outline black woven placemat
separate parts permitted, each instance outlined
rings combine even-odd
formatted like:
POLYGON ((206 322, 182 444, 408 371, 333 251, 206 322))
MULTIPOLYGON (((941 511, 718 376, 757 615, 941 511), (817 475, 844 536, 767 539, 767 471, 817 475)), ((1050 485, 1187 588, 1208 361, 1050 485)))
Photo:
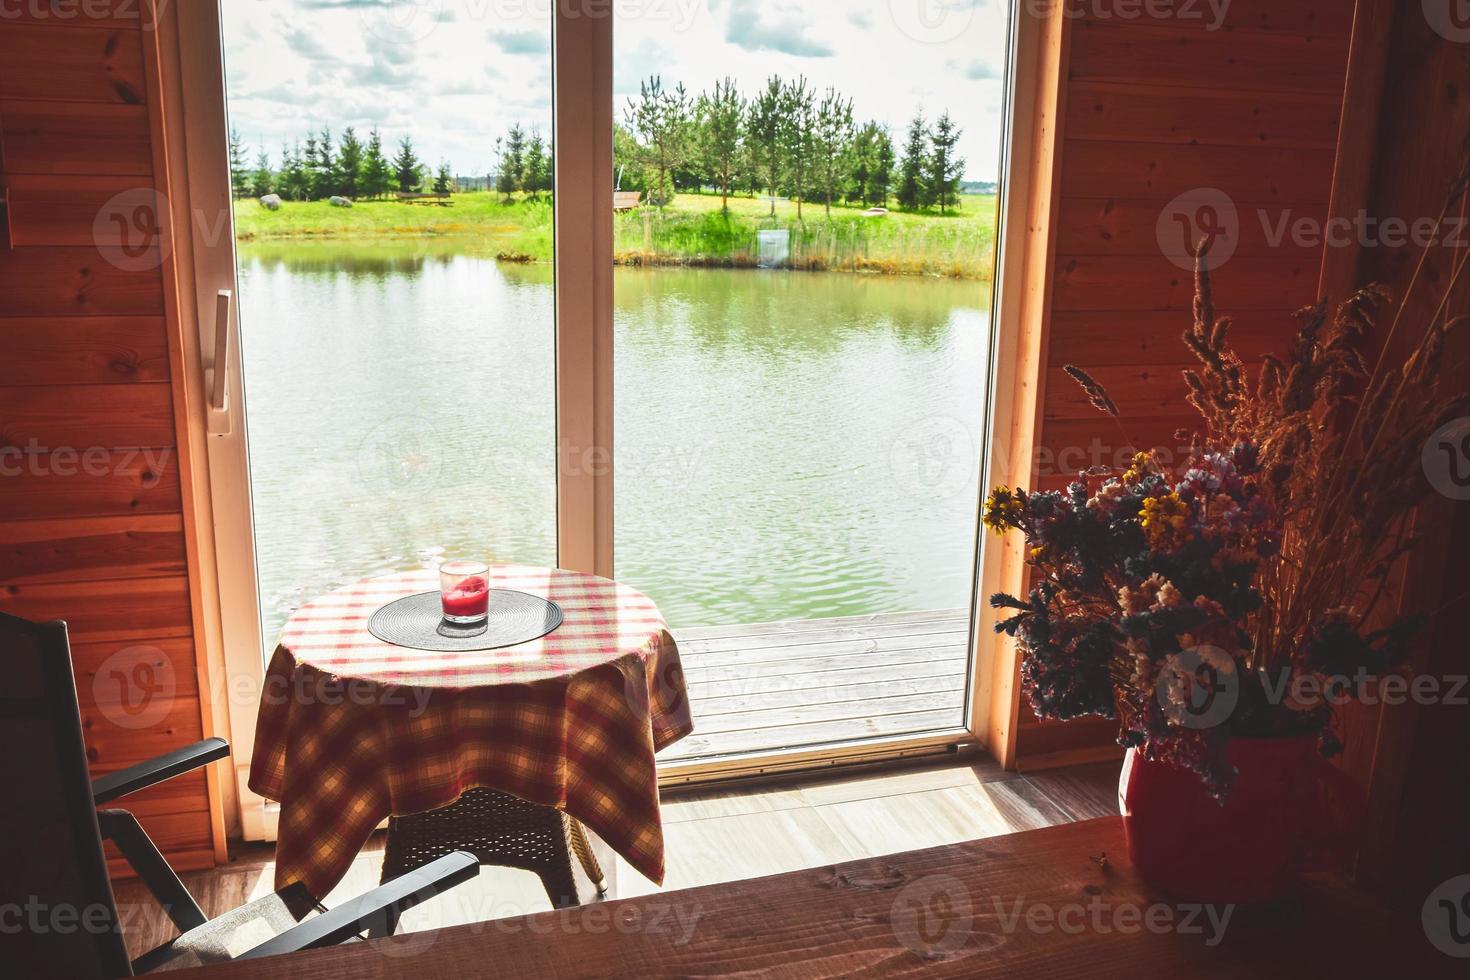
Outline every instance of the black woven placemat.
POLYGON ((437 591, 417 594, 390 603, 375 612, 369 619, 368 629, 377 639, 399 646, 441 652, 484 650, 511 646, 539 638, 555 630, 563 622, 563 612, 557 604, 537 596, 513 590, 491 589, 490 594, 490 610, 486 622, 480 626, 466 628, 444 622, 440 596, 437 591))

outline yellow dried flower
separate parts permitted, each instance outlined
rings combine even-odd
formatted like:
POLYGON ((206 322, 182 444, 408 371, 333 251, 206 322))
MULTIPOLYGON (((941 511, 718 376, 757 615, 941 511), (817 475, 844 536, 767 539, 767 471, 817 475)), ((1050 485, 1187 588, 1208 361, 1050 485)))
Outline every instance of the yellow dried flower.
POLYGON ((998 486, 988 497, 984 505, 983 524, 1000 535, 1015 525, 1016 520, 1024 513, 1024 503, 1007 486, 998 486))
POLYGON ((1163 496, 1146 498, 1141 509, 1142 526, 1150 547, 1157 551, 1174 550, 1185 542, 1188 536, 1187 530, 1190 516, 1190 507, 1177 493, 1172 492, 1163 496))
POLYGON ((1140 451, 1133 456, 1130 467, 1123 476, 1124 483, 1134 483, 1142 479, 1153 471, 1153 459, 1151 451, 1140 451))

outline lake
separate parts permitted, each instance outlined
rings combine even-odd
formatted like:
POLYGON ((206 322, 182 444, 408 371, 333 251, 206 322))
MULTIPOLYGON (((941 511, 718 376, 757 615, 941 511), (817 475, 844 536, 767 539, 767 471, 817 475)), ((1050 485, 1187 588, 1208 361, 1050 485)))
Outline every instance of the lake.
MULTIPOLYGON (((674 627, 962 607, 970 600, 989 343, 989 284, 935 278, 744 270, 618 268, 615 273, 616 576, 653 596, 674 627)), ((408 245, 268 244, 240 246, 241 318, 258 561, 267 643, 300 601, 366 575, 421 565, 448 553, 548 565, 555 560, 554 306, 550 266, 501 264, 463 243, 438 241, 408 245)))

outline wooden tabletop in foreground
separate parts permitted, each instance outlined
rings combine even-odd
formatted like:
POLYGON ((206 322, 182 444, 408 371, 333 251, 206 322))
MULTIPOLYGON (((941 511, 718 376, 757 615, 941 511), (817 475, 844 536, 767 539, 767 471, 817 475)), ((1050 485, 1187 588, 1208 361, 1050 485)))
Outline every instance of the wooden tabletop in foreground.
POLYGON ((1268 910, 1171 904, 1148 891, 1128 865, 1120 818, 1107 818, 772 876, 412 934, 298 954, 189 971, 181 976, 245 978, 471 977, 890 977, 1047 978, 1465 976, 1466 961, 1447 958, 1428 946, 1416 915, 1396 920, 1337 879, 1311 879, 1297 902, 1268 910))

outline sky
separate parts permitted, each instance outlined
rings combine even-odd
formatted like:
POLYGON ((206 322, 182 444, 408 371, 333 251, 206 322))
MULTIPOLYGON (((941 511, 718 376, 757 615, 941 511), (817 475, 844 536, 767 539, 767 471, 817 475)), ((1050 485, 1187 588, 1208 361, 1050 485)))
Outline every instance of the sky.
MULTIPOLYGON (((494 142, 516 121, 551 135, 551 0, 223 0, 230 121, 254 155, 263 145, 278 164, 281 145, 329 125, 335 134, 350 124, 363 136, 376 124, 389 144, 411 135, 421 157, 434 166, 447 159, 459 175, 478 175, 494 167, 494 142)), ((916 111, 931 119, 947 109, 962 131, 959 147, 967 180, 994 180, 998 169, 1007 4, 1002 0, 613 0, 615 116, 619 119, 642 79, 659 74, 667 87, 681 81, 692 95, 728 75, 748 94, 772 75, 805 76, 819 93, 831 85, 853 99, 856 118, 889 125, 897 144, 916 111)))

